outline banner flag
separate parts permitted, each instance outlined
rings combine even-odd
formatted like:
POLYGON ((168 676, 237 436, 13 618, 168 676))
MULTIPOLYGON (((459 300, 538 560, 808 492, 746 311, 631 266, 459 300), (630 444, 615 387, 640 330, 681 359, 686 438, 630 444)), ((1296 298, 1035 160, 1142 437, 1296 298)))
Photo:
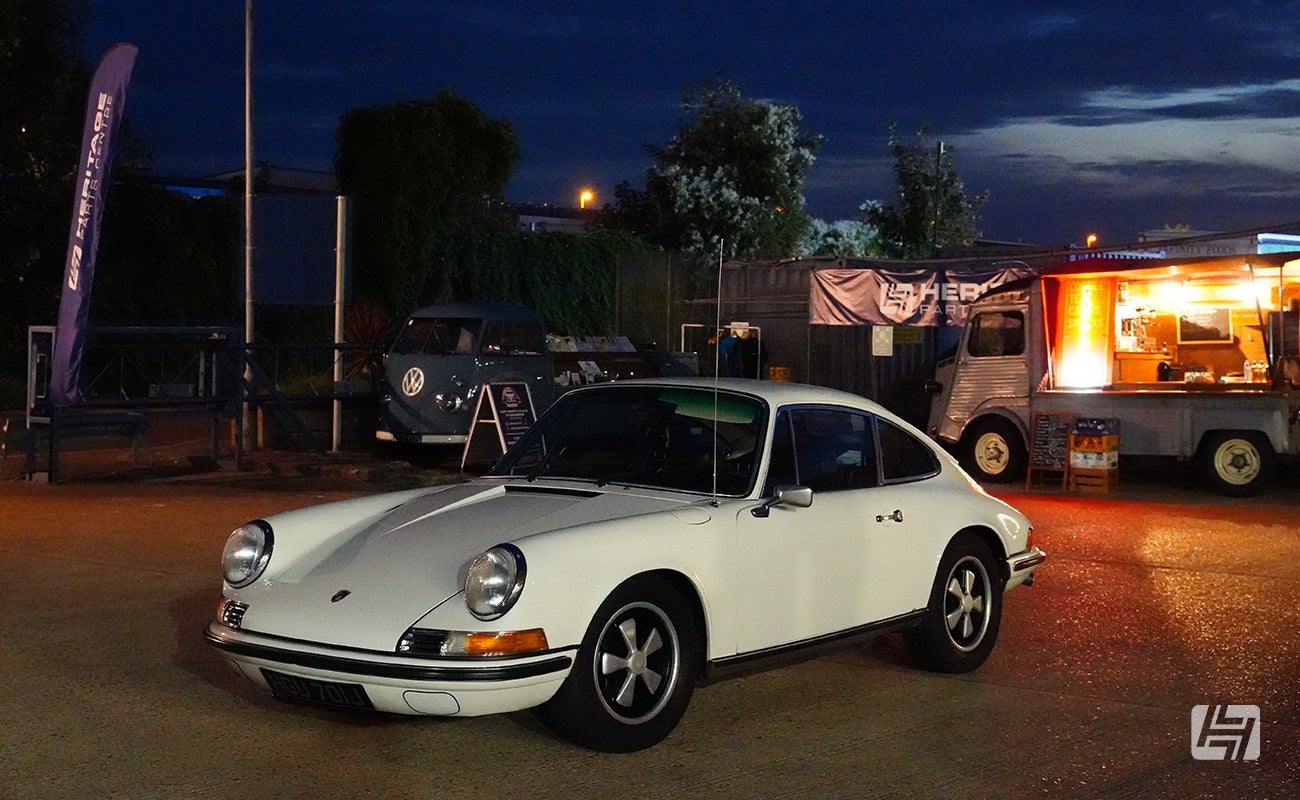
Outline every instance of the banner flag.
POLYGON ((862 269, 838 268, 813 270, 810 283, 809 320, 811 324, 844 325, 964 326, 968 305, 986 291, 1003 283, 1033 274, 1032 270, 1011 268, 961 269, 933 267, 912 269, 862 269))
POLYGON ((65 407, 76 402, 89 306, 104 200, 107 194, 113 137, 122 116, 126 91, 138 49, 133 43, 119 43, 110 48, 100 61, 90 87, 79 162, 77 168, 72 215, 51 369, 49 399, 55 407, 65 407))

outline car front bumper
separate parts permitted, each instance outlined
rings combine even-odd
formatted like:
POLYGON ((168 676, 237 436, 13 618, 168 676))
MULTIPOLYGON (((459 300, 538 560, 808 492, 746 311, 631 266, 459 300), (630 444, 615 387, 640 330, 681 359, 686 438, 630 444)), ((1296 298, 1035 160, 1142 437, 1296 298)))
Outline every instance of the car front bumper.
POLYGON ((1009 556, 1006 561, 1006 568, 1005 573, 1007 577, 1005 588, 1009 589, 1022 584, 1027 585, 1032 585, 1034 572, 1047 558, 1046 553, 1037 547, 1032 547, 1009 556))
POLYGON ((424 659, 333 647, 234 630, 213 621, 205 631, 205 637, 241 674, 272 692, 279 699, 336 707, 418 715, 471 716, 516 711, 539 705, 554 695, 574 664, 571 652, 555 651, 524 657, 469 659, 424 659))

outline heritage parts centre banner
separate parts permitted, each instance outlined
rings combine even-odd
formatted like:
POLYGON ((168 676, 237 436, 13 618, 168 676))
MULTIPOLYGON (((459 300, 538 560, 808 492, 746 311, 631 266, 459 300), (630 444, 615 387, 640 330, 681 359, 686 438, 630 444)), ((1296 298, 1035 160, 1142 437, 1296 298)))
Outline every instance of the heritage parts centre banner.
POLYGON ((837 268, 813 270, 810 285, 810 323, 826 325, 871 325, 964 326, 968 305, 986 291, 1009 281, 1032 275, 1032 271, 1026 268, 961 269, 938 267, 912 269, 859 269, 837 268))
POLYGON ((138 49, 131 43, 121 43, 111 47, 101 60, 91 83, 76 180, 69 238, 51 368, 49 399, 55 407, 65 407, 76 403, 89 305, 104 201, 107 194, 113 137, 122 116, 126 91, 138 49))

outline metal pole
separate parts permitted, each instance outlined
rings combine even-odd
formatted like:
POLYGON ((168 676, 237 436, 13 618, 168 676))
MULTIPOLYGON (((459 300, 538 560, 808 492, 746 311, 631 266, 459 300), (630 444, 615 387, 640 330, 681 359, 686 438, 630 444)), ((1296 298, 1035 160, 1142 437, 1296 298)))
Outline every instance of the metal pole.
POLYGON ((934 190, 933 194, 934 198, 933 231, 932 246, 934 255, 937 257, 940 245, 939 232, 941 201, 942 203, 941 190, 942 158, 945 148, 943 141, 939 141, 936 148, 934 190))
MULTIPOLYGON (((252 83, 253 31, 253 12, 254 0, 245 0, 245 160, 244 235, 245 239, 244 270, 245 297, 244 332, 245 347, 244 390, 246 399, 251 378, 251 367, 248 363, 248 348, 252 345, 254 338, 253 273, 254 248, 253 234, 254 157, 253 152, 253 87, 252 83)), ((249 404, 245 398, 240 435, 244 443, 248 444, 250 432, 249 404)))
POLYGON ((348 198, 341 195, 336 197, 336 266, 334 312, 334 337, 335 347, 333 371, 334 391, 332 433, 332 452, 339 453, 342 436, 342 401, 338 396, 339 387, 344 378, 343 348, 344 344, 344 297, 346 282, 346 271, 348 244, 347 233, 349 209, 348 198))

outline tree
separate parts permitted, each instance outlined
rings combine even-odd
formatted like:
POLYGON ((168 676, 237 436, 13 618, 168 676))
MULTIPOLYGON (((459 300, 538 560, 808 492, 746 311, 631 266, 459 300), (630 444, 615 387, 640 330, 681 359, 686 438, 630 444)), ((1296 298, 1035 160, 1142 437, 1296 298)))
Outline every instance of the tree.
POLYGON ((618 209, 644 221, 647 205, 655 216, 655 240, 660 246, 683 250, 707 261, 719 257, 769 257, 790 255, 810 221, 804 210, 803 184, 822 138, 801 130, 802 115, 794 106, 746 98, 735 84, 717 78, 687 87, 683 99, 685 117, 665 147, 647 147, 655 163, 647 170, 645 198, 626 187, 618 209))
POLYGON ((116 182, 105 205, 104 236, 99 249, 102 267, 95 278, 93 316, 101 324, 136 325, 206 325, 229 324, 241 319, 240 292, 240 216, 243 199, 229 196, 194 197, 153 184, 116 182))
POLYGON ((918 128, 911 144, 902 141, 895 122, 889 129, 889 147, 894 157, 899 193, 897 204, 888 206, 870 200, 862 206, 863 219, 878 230, 882 247, 888 257, 921 258, 933 255, 938 249, 946 246, 971 244, 980 234, 980 210, 989 198, 988 191, 974 198, 966 196, 963 182, 954 165, 952 147, 942 142, 931 144, 924 125, 918 128))
POLYGON ((458 251, 472 243, 477 231, 493 224, 492 209, 498 205, 519 158, 519 145, 509 122, 490 119, 472 102, 443 89, 433 98, 351 110, 344 115, 337 132, 336 171, 341 190, 354 199, 355 272, 358 295, 400 315, 424 303, 452 299, 456 290, 458 251))
POLYGON ((84 0, 7 0, 0 4, 0 102, 0 363, 0 375, 19 373, 25 347, 25 325, 52 320, 57 304, 72 198, 72 179, 78 157, 79 139, 90 71, 79 52, 88 5, 84 0))
POLYGON ((812 218, 808 229, 798 245, 795 254, 799 256, 829 256, 868 257, 882 255, 878 231, 866 222, 855 220, 841 220, 830 222, 812 218))

